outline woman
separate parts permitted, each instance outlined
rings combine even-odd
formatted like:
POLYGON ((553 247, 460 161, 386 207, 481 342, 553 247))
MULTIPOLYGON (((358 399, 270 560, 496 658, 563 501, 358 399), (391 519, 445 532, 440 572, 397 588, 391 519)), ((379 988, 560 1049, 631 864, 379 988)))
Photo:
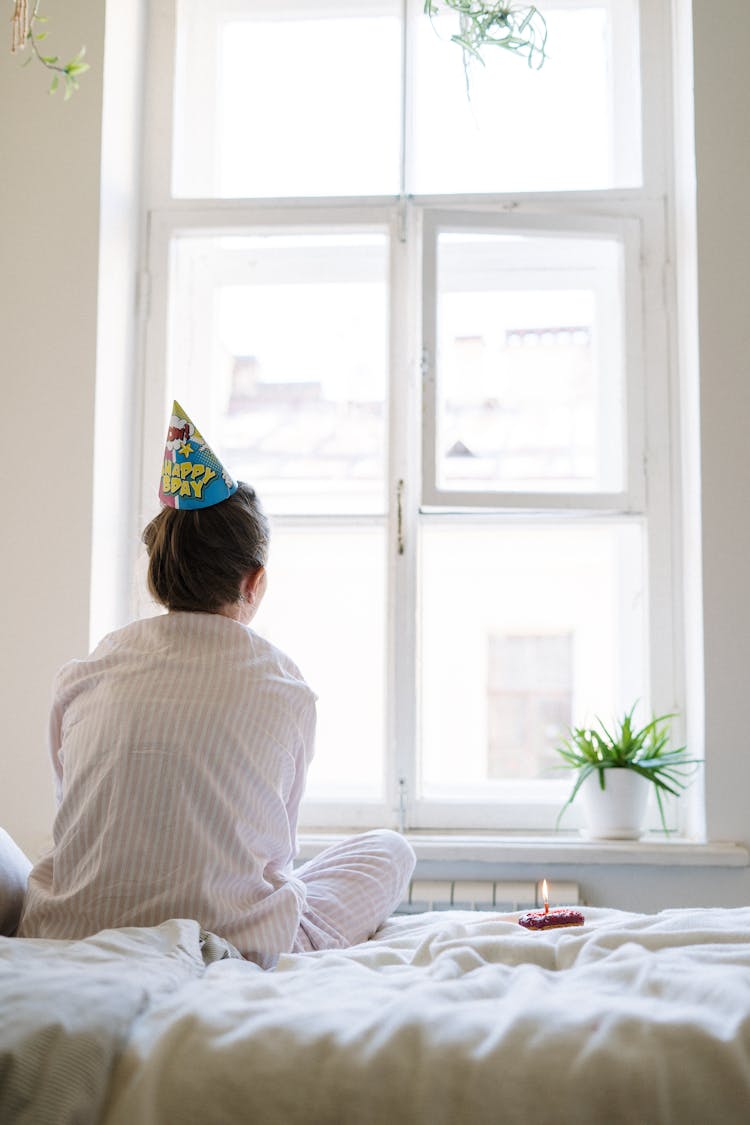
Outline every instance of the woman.
POLYGON ((49 743, 58 787, 53 850, 33 868, 18 935, 75 939, 108 927, 153 925, 171 917, 193 917, 265 968, 273 965, 279 953, 341 947, 367 939, 403 898, 414 867, 414 852, 401 836, 387 830, 368 832, 330 847, 312 861, 293 871, 298 810, 313 753, 316 698, 291 660, 248 627, 265 593, 269 527, 252 487, 232 480, 176 402, 169 427, 160 494, 163 508, 142 534, 149 554, 148 587, 168 613, 133 623, 105 638, 87 659, 69 663, 57 674, 49 743))

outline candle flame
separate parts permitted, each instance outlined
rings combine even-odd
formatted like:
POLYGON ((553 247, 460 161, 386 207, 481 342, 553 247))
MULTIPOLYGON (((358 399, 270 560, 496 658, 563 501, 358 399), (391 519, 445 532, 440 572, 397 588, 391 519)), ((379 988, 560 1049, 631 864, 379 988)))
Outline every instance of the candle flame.
POLYGON ((542 893, 545 915, 549 909, 549 898, 548 883, 546 879, 544 879, 542 885, 542 893))

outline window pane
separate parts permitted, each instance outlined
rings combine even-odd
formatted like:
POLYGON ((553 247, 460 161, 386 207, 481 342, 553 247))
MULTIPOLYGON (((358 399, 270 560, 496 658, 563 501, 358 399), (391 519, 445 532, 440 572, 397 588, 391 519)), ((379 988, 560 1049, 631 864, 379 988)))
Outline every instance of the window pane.
POLYGON ((244 0, 232 3, 207 0, 179 0, 175 143, 172 189, 177 196, 233 197, 318 196, 357 194, 393 194, 399 191, 401 40, 400 5, 396 0, 367 0, 355 4, 334 0, 322 4, 308 0, 244 0))
POLYGON ((561 778, 547 770, 558 761, 551 751, 569 724, 591 721, 596 714, 609 715, 647 698, 643 528, 639 521, 575 522, 541 525, 516 522, 457 522, 442 516, 424 520, 421 538, 421 770, 423 795, 490 799, 503 796, 507 779, 561 778))
POLYGON ((488 777, 493 778, 534 778, 559 762, 554 752, 561 730, 567 729, 572 721, 573 638, 570 630, 558 633, 520 634, 497 632, 488 634, 488 777))
POLYGON ((290 235, 227 238, 181 237, 173 242, 170 371, 172 391, 199 425, 234 476, 256 486, 271 513, 383 512, 385 503, 387 328, 387 241, 378 234, 290 235))
POLYGON ((445 12, 433 22, 418 16, 412 21, 415 35, 413 155, 410 164, 409 190, 420 193, 548 191, 638 186, 641 182, 639 70, 637 0, 601 0, 597 3, 561 4, 554 0, 542 5, 548 28, 548 56, 541 69, 530 68, 523 59, 500 50, 487 51, 485 67, 476 61, 470 68, 470 99, 466 92, 460 49, 448 39, 459 28, 445 12))
POLYGON ((437 485, 444 489, 518 491, 619 491, 625 480, 621 245, 611 240, 524 235, 442 234, 438 244, 437 485))
POLYGON ((329 800, 340 798, 383 799, 385 707, 385 540, 383 527, 293 528, 274 526, 268 568, 268 591, 252 627, 288 654, 295 662, 318 697, 318 722, 315 757, 306 789, 307 798, 329 800))

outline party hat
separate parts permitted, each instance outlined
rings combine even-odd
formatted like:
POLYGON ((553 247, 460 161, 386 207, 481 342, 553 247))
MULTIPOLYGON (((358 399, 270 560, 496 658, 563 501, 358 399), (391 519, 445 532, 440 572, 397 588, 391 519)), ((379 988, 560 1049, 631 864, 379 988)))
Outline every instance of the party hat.
POLYGON ((168 428, 159 494, 159 498, 164 505, 182 509, 201 509, 218 504, 233 494, 238 486, 182 408, 175 399, 168 428))

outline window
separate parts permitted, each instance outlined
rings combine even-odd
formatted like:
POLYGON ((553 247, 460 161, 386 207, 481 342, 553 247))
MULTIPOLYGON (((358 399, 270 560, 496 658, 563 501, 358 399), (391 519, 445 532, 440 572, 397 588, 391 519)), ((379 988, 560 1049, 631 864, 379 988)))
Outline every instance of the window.
POLYGON ((489 778, 537 777, 556 764, 555 750, 560 730, 569 727, 572 722, 572 633, 541 635, 517 635, 492 632, 488 636, 488 675, 487 692, 488 714, 488 751, 487 772, 489 778))
POLYGON ((670 402, 669 320, 663 285, 670 195, 663 141, 670 131, 656 45, 665 41, 667 4, 619 0, 546 0, 549 58, 539 72, 508 55, 472 71, 470 100, 447 16, 430 25, 420 0, 161 0, 153 5, 149 94, 142 511, 152 512, 166 412, 174 396, 183 403, 236 476, 255 484, 273 521, 270 583, 256 628, 290 653, 320 696, 318 749, 303 813, 309 827, 392 825, 418 829, 550 829, 569 785, 551 770, 554 744, 567 725, 622 711, 639 699, 645 712, 680 709, 683 689, 676 647, 679 576, 671 517, 678 484, 670 402))

